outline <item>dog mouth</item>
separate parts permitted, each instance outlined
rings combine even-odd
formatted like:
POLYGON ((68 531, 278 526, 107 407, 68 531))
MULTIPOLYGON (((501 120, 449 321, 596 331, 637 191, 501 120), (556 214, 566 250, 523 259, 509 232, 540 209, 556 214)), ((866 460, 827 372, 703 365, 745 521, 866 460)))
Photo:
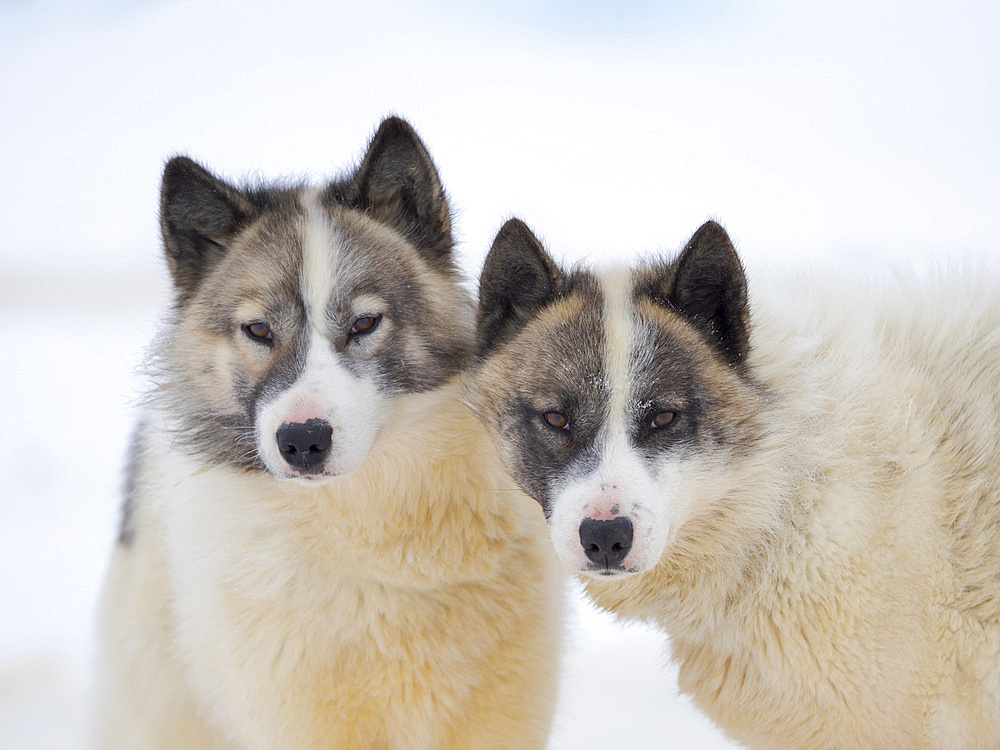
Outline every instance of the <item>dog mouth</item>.
POLYGON ((327 483, 343 475, 344 474, 329 471, 325 472, 297 473, 289 472, 282 472, 280 473, 268 472, 277 480, 281 482, 289 482, 306 487, 317 487, 327 483))
POLYGON ((589 564, 582 572, 592 577, 608 579, 609 578, 622 578, 630 576, 640 572, 639 568, 627 568, 623 566, 618 566, 612 567, 596 564, 589 564))

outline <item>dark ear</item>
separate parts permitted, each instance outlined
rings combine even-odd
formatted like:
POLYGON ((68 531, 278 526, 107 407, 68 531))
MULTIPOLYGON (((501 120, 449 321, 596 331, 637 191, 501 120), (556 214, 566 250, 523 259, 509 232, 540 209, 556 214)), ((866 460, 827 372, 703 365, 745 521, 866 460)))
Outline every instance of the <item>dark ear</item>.
POLYGON ((437 171, 425 147, 410 125, 399 117, 389 117, 381 123, 347 191, 348 204, 365 211, 394 228, 410 239, 433 266, 450 270, 452 244, 451 221, 446 197, 437 171))
POLYGON ((670 305, 685 316, 719 346, 726 359, 732 364, 740 364, 749 350, 749 314, 746 279, 741 262, 725 230, 717 223, 710 221, 702 225, 694 234, 675 263, 671 289, 668 298, 670 305))
POLYGON ((477 356, 484 356, 526 324, 544 306, 555 298, 561 285, 562 274, 540 242, 526 225, 518 219, 511 219, 505 223, 498 233, 487 256, 480 279, 477 321, 477 356))
POLYGON ((184 300, 194 292, 200 280, 224 255, 232 239, 245 225, 252 210, 251 205, 239 191, 214 176, 195 162, 185 157, 175 157, 168 162, 164 170, 161 192, 161 227, 166 255, 175 285, 184 300))

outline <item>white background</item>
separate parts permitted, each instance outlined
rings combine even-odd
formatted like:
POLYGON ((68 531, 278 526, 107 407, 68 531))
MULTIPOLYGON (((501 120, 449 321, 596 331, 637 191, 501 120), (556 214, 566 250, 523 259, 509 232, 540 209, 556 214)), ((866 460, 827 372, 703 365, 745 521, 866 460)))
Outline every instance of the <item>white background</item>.
MULTIPOLYGON (((678 248, 707 217, 726 224, 753 278, 798 263, 864 268, 1000 254, 1000 44, 1000 4, 993 2, 672 2, 496 2, 487 10, 460 0, 425 6, 396 0, 264 3, 185 0, 7 2, 0 11, 0 748, 84 748, 92 608, 114 532, 124 451, 144 348, 169 295, 160 256, 156 216, 159 173, 169 155, 187 152, 227 177, 330 176, 354 163, 378 121, 388 112, 407 116, 427 142, 454 202, 463 267, 474 277, 495 231, 512 214, 526 219, 559 258, 603 260, 678 248)), ((627 748, 730 746, 677 692, 661 634, 639 627, 624 628, 575 600, 553 750, 584 745, 627 748)))

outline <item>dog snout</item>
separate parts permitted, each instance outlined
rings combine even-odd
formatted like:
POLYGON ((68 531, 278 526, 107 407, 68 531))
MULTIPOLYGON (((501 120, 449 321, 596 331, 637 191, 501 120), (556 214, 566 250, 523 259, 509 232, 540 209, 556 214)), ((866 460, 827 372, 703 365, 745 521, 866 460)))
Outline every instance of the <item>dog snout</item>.
POLYGON ((592 562, 609 570, 619 566, 628 554, 632 546, 633 536, 633 523, 626 517, 621 516, 610 520, 597 520, 590 518, 584 519, 579 527, 580 542, 588 559, 592 562))
POLYGON ((329 422, 322 419, 311 419, 301 423, 283 423, 277 431, 276 438, 280 454, 291 467, 302 473, 320 473, 330 452, 333 430, 329 422))

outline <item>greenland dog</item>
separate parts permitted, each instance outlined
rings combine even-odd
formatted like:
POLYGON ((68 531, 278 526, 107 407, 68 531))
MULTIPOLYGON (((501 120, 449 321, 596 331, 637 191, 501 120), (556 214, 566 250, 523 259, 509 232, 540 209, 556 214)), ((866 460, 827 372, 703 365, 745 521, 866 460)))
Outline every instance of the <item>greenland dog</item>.
POLYGON ((160 223, 177 299, 154 354, 156 387, 137 429, 122 526, 106 582, 100 619, 99 745, 106 748, 289 748, 543 748, 556 696, 560 580, 541 514, 533 501, 513 490, 480 426, 461 402, 461 376, 473 353, 474 305, 454 269, 448 206, 436 171, 422 143, 404 121, 389 118, 381 125, 359 167, 349 178, 322 186, 233 187, 184 157, 168 162, 163 178, 160 223))
POLYGON ((901 280, 896 288, 797 280, 774 296, 749 299, 743 268, 724 230, 712 221, 702 226, 675 260, 601 272, 560 269, 525 225, 514 219, 499 232, 482 272, 478 318, 479 364, 470 401, 494 437, 511 475, 543 507, 557 553, 600 605, 621 616, 662 625, 680 667, 680 685, 732 738, 759 748, 1000 748, 1000 283, 957 273, 901 280))

